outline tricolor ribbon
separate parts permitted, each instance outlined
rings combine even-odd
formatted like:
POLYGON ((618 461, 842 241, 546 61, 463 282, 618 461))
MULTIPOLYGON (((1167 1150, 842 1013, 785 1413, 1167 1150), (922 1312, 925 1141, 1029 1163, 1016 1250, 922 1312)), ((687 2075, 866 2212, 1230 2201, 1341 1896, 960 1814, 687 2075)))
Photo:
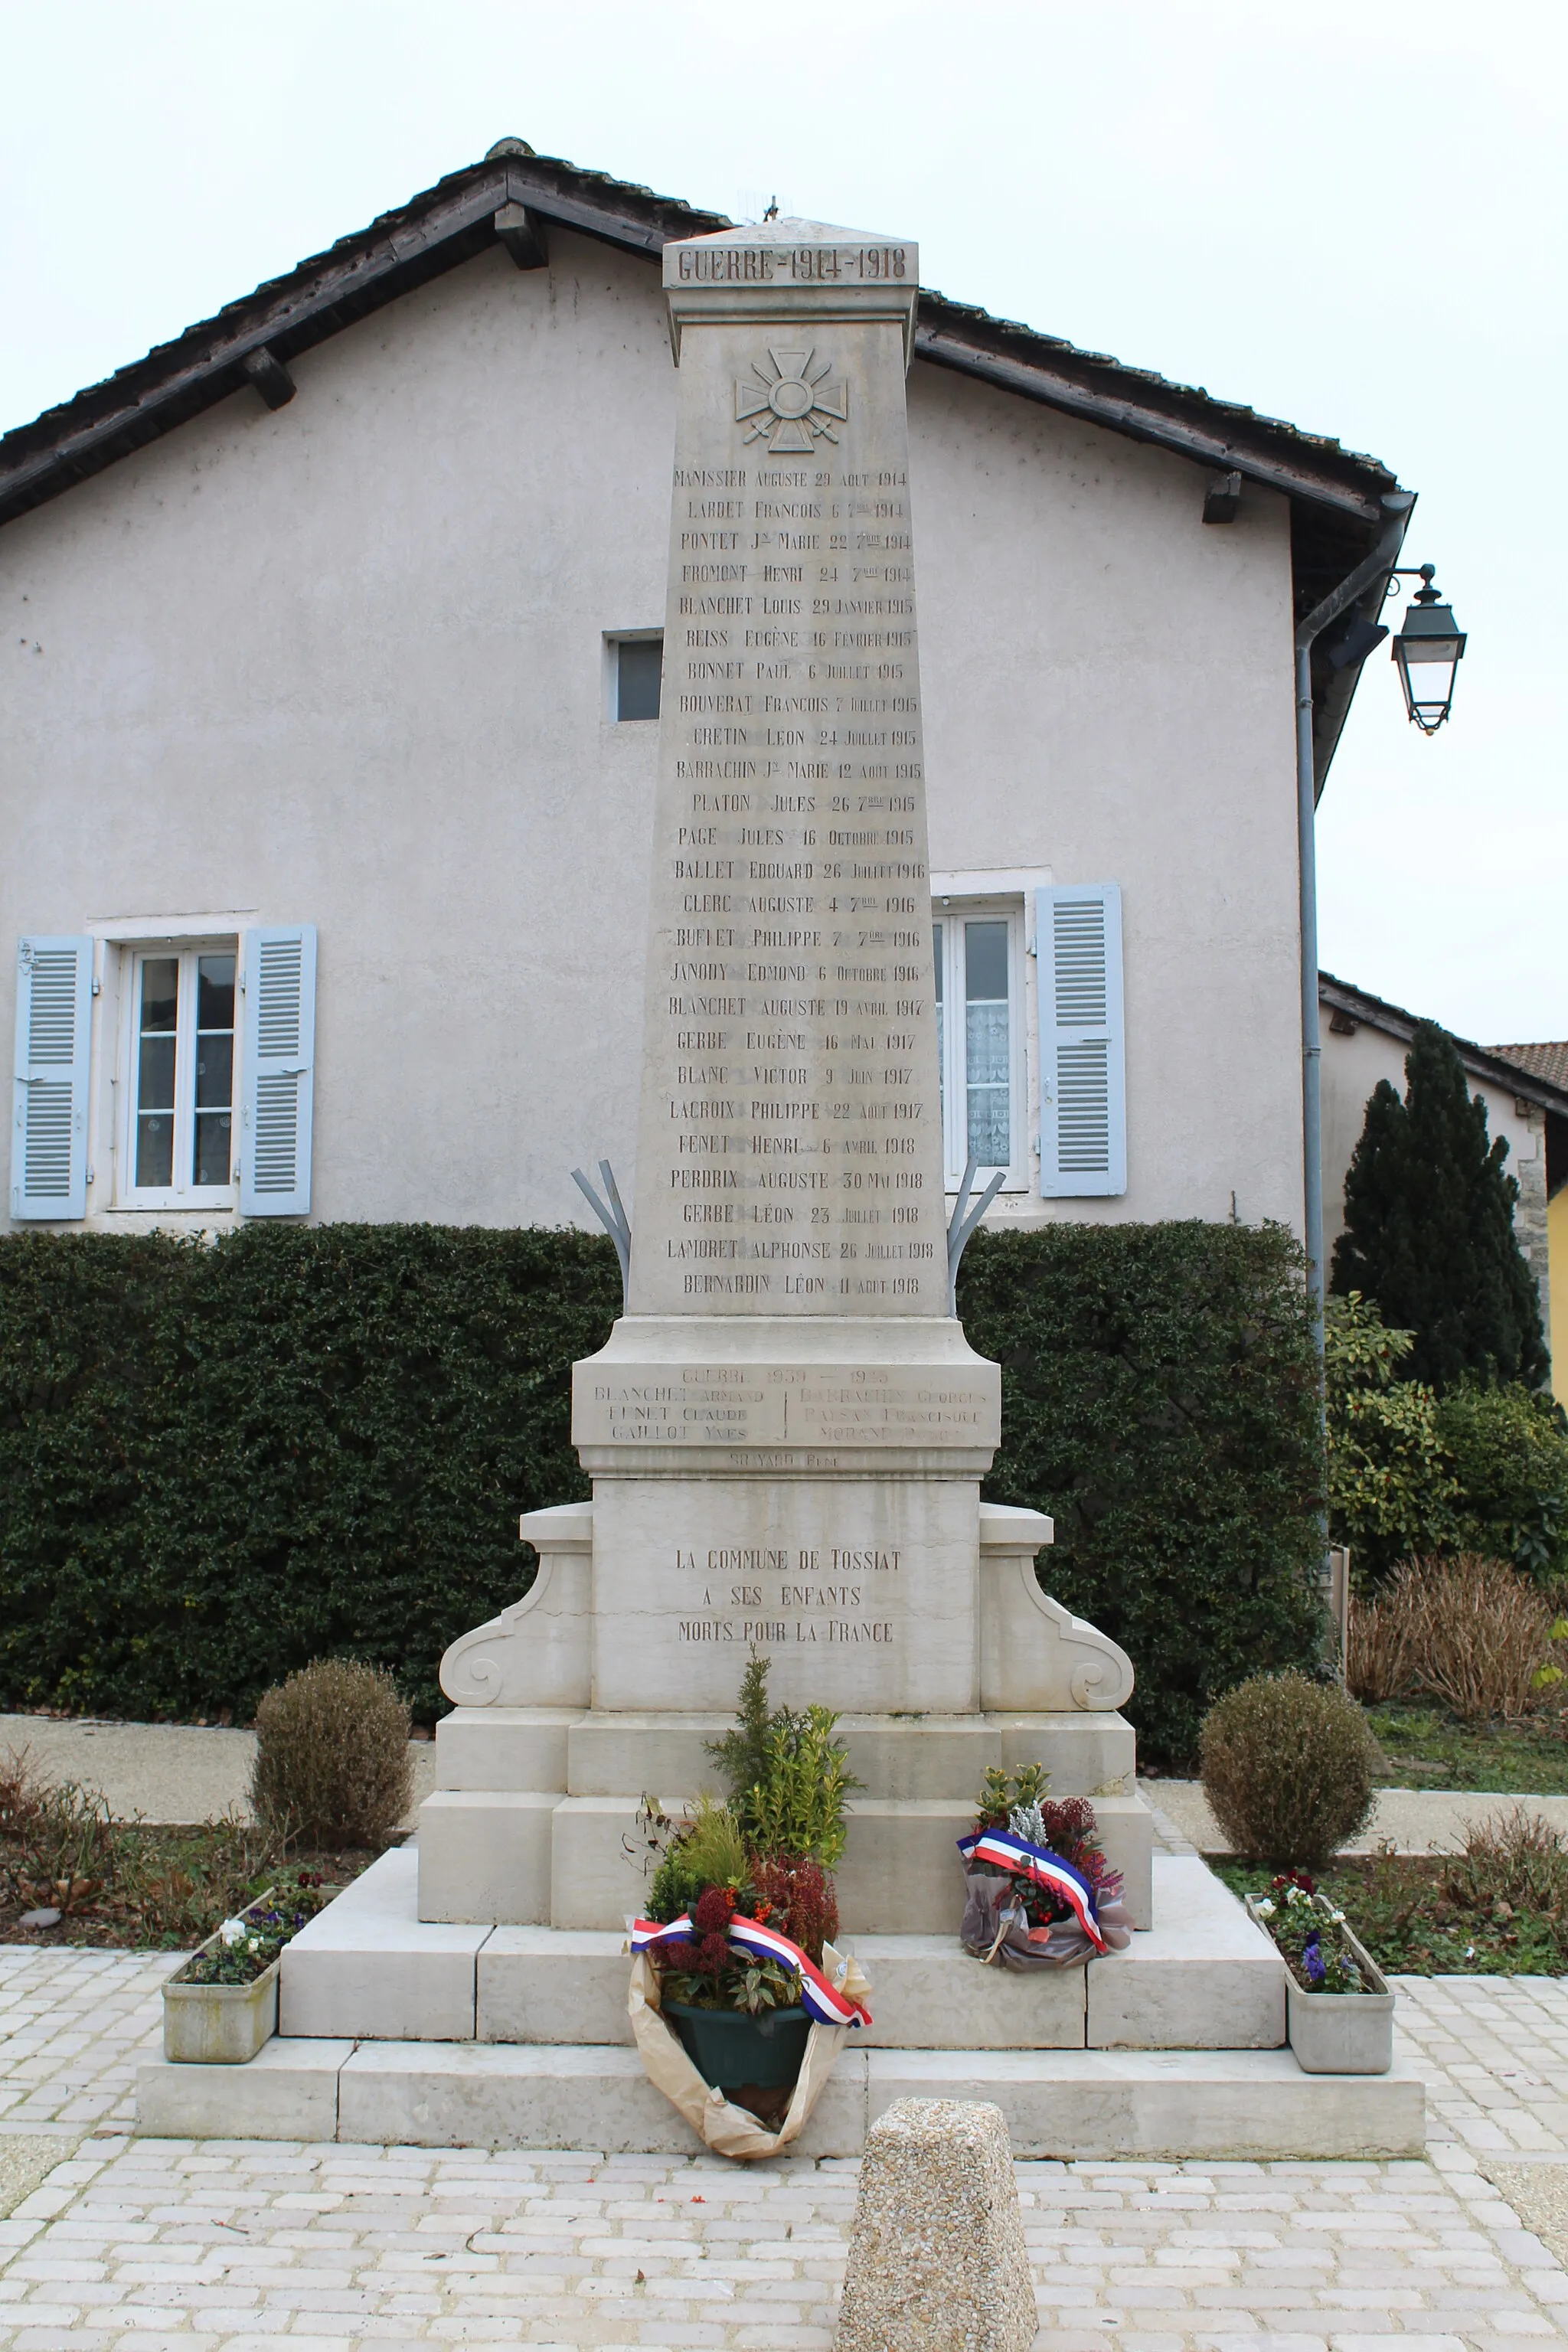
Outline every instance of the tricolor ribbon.
POLYGON ((1098 1952, 1103 1953, 1109 1948, 1098 1923, 1096 1897, 1091 1884, 1076 1867, 1048 1850, 1037 1847, 1010 1832, 986 1829, 956 1841, 964 1861, 993 1864, 1065 1900, 1098 1952))
MULTIPOLYGON (((800 1948, 780 1933, 750 1917, 736 1913, 727 1922, 730 1945, 755 1958, 769 1958, 799 1974, 802 1984, 802 2005, 814 2021, 829 2026, 856 2027, 873 2023, 869 2010, 834 1987, 800 1948)), ((685 1914, 667 1925, 638 1919, 632 1926, 629 1944, 634 1954, 700 1940, 689 1915, 685 1914)))

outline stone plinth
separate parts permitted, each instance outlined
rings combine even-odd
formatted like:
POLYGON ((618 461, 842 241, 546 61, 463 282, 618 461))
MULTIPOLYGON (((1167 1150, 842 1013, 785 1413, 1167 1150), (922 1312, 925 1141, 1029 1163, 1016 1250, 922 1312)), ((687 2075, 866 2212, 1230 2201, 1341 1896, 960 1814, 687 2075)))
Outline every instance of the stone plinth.
POLYGON ((918 2098, 897 2101, 885 2111, 868 2134, 858 2186, 837 2334, 837 2352, 1030 2352, 1038 2324, 1006 2124, 993 2103, 918 2098))

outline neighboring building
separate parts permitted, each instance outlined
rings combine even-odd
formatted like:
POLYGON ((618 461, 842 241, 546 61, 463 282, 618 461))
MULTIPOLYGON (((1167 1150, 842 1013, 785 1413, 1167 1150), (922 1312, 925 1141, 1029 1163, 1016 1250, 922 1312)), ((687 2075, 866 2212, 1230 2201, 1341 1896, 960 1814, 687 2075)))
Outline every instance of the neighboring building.
POLYGON ((1548 1334, 1552 1356, 1554 1393, 1568 1406, 1568 1041, 1497 1045, 1489 1050, 1498 1059, 1522 1072, 1533 1085, 1553 1088, 1560 1097, 1559 1108, 1547 1113, 1544 1159, 1547 1198, 1547 1244, 1550 1272, 1550 1311, 1548 1334))
MULTIPOLYGON (((664 244, 726 223, 504 141, 489 156, 0 442, 0 604, 9 628, 0 684, 0 937, 21 941, 11 1219, 100 1231, 227 1225, 244 1214, 489 1223, 582 1221, 570 1171, 608 1155, 631 1195, 675 389, 658 257, 664 244)), ((1394 478, 1372 458, 934 295, 923 295, 908 401, 951 1183, 971 1141, 1009 1173, 998 1217, 1303 1219, 1293 629, 1386 535, 1394 478), (1104 986, 1087 1017, 1107 1079, 1080 1133, 1054 1081, 1080 973, 1035 954, 1039 893, 1070 887, 1104 986)), ((1356 678, 1321 660, 1313 670, 1318 779, 1326 773, 1356 678)))
MULTIPOLYGON (((1456 1037, 1454 1041, 1474 1093, 1485 1102, 1490 1136, 1502 1136, 1509 1144, 1507 1169, 1521 1186, 1514 1223, 1521 1249, 1538 1282, 1558 1396, 1568 1402, 1568 1045, 1479 1046, 1456 1037)), ((1322 1131, 1325 1258, 1331 1262, 1333 1244, 1342 1228, 1345 1177, 1363 1127, 1367 1102, 1380 1079, 1387 1079, 1403 1097, 1405 1089, 1405 1056, 1418 1017, 1322 972, 1319 982, 1322 1025, 1322 1131)))

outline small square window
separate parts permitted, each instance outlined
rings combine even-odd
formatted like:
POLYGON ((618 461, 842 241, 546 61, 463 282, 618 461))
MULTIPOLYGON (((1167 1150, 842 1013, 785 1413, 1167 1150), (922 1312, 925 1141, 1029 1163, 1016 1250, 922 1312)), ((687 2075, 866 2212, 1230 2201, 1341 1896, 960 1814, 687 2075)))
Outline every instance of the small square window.
POLYGON ((662 635, 614 640, 615 716, 619 722, 659 719, 663 642, 662 635))

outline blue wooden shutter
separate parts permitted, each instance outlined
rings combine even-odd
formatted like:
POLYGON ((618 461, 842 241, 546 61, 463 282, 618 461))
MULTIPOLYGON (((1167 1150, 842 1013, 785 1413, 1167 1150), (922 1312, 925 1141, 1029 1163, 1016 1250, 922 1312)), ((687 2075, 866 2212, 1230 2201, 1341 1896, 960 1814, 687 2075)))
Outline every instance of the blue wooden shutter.
POLYGON ((10 1214, 15 1219, 82 1219, 86 1213, 88 1103, 93 943, 85 937, 23 938, 18 947, 10 1214))
POLYGON ((241 1086, 240 1207, 246 1216, 304 1214, 310 1209, 317 931, 314 925, 255 929, 243 934, 244 1041, 241 1086))
POLYGON ((1037 955, 1038 980, 1041 1118, 1041 1191, 1044 1197, 1114 1196, 1126 1192, 1126 1134, 1121 893, 1117 885, 1042 887, 1037 893, 1037 955))

